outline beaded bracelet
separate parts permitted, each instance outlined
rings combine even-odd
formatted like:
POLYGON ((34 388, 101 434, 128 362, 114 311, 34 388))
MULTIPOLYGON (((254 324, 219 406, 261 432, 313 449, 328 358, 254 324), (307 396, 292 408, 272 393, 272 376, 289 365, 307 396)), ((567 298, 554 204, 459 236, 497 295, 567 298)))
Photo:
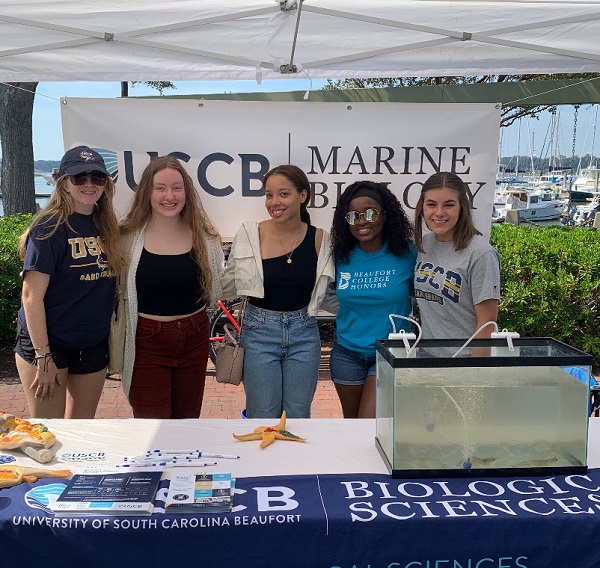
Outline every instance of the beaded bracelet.
POLYGON ((44 372, 48 372, 48 363, 53 360, 53 355, 51 352, 47 352, 46 354, 38 356, 35 357, 35 362, 39 369, 39 361, 43 359, 43 363, 42 370, 44 372))

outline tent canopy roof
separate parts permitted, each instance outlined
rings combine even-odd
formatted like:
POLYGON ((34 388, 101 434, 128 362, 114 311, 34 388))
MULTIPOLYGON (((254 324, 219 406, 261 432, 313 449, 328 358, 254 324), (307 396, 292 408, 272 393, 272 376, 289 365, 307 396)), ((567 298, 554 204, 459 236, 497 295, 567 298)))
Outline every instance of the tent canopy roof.
POLYGON ((219 0, 85 0, 2 0, 0 7, 0 81, 152 81, 261 79, 432 76, 500 74, 600 72, 600 2, 596 0, 476 0, 283 0, 240 0, 231 4, 219 0))

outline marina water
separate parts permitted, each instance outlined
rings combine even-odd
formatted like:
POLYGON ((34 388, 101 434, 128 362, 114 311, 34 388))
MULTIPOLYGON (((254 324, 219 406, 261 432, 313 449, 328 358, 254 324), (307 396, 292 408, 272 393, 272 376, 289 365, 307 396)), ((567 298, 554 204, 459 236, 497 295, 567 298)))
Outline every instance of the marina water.
MULTIPOLYGON (((49 185, 44 177, 40 175, 35 175, 35 186, 36 202, 42 209, 48 202, 51 194, 54 189, 53 185, 49 185)), ((3 201, 0 197, 0 216, 4 215, 3 201)))

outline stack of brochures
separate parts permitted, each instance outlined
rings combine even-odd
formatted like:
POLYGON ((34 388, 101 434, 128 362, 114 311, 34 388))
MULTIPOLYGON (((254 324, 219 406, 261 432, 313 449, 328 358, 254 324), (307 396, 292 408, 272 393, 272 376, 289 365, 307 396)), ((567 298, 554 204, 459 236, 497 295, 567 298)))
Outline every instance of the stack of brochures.
POLYGON ((235 481, 231 473, 200 473, 172 472, 165 505, 165 513, 227 513, 232 512, 235 481))
POLYGON ((154 508, 154 503, 163 471, 158 469, 137 469, 125 472, 121 469, 111 468, 97 468, 90 467, 78 469, 55 502, 49 503, 49 507, 57 514, 113 514, 128 515, 151 514, 154 508))

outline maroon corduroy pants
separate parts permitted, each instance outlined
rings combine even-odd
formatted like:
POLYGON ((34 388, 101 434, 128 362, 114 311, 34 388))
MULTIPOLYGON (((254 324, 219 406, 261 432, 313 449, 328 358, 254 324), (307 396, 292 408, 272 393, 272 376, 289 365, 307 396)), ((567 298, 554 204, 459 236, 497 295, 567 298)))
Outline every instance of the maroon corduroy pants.
POLYGON ((199 418, 203 397, 209 348, 209 324, 206 309, 190 316, 170 322, 161 322, 139 316, 136 334, 136 353, 130 393, 130 401, 135 418, 153 418, 164 419, 199 418))

